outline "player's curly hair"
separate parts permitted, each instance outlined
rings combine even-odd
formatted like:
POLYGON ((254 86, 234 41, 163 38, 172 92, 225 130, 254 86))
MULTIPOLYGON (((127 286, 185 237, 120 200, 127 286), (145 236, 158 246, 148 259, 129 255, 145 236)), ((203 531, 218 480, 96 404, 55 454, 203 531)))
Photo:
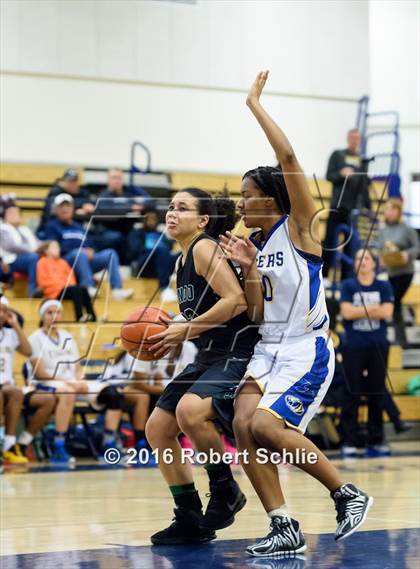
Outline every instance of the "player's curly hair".
POLYGON ((291 208, 290 201, 283 173, 280 167, 262 166, 248 171, 243 175, 242 180, 249 178, 253 181, 262 192, 268 196, 273 197, 281 213, 286 214, 290 214, 291 208))
POLYGON ((205 233, 216 239, 222 234, 233 229, 236 221, 235 207, 235 203, 227 197, 217 197, 213 198, 210 194, 198 188, 190 187, 181 191, 188 193, 197 200, 199 215, 209 215, 209 222, 205 229, 205 233))

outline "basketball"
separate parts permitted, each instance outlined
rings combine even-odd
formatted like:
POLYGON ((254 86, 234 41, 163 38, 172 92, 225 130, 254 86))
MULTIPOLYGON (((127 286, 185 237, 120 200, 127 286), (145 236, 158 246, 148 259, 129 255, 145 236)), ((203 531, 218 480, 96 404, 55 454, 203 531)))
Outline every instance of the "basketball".
POLYGON ((171 319, 171 316, 164 310, 154 307, 143 306, 136 309, 129 314, 126 319, 121 328, 121 341, 123 346, 132 357, 144 361, 151 361, 157 359, 152 352, 148 352, 148 348, 154 343, 148 340, 150 337, 165 330, 167 327, 160 319, 160 317, 171 319))

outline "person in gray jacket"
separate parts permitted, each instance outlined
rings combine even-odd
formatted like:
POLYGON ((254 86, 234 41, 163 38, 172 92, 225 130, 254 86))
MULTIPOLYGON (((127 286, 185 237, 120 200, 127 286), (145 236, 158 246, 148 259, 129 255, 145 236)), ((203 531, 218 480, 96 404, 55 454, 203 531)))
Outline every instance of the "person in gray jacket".
POLYGON ((416 231, 402 221, 402 201, 394 198, 388 200, 385 206, 384 215, 385 224, 378 236, 378 247, 380 251, 382 264, 386 267, 390 282, 393 288, 395 299, 393 319, 396 337, 396 342, 403 346, 407 344, 405 329, 402 313, 402 300, 413 279, 414 273, 414 262, 419 252, 419 239, 416 231))
POLYGON ((39 258, 37 250, 40 243, 31 230, 22 223, 20 208, 15 205, 11 205, 4 210, 4 218, 0 222, 0 257, 4 265, 8 266, 11 272, 19 272, 28 275, 28 284, 29 296, 33 296, 37 292, 36 267, 39 258))

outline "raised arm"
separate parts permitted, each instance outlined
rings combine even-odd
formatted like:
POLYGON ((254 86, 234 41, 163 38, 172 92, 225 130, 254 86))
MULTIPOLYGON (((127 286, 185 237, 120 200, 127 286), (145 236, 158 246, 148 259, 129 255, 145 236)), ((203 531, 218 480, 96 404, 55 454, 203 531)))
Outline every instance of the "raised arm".
POLYGON ((22 329, 17 318, 16 314, 9 309, 7 320, 8 323, 12 328, 15 332, 18 338, 19 344, 17 347, 17 351, 23 356, 30 357, 32 353, 32 349, 27 339, 25 334, 22 329))
POLYGON ((291 209, 289 225, 291 238, 295 246, 309 253, 320 256, 322 252, 319 238, 318 221, 315 215, 317 211, 316 205, 311 195, 306 179, 289 141, 281 129, 260 104, 260 97, 268 77, 268 71, 262 71, 258 75, 251 88, 246 101, 248 106, 262 128, 277 157, 282 169, 291 205, 291 209))

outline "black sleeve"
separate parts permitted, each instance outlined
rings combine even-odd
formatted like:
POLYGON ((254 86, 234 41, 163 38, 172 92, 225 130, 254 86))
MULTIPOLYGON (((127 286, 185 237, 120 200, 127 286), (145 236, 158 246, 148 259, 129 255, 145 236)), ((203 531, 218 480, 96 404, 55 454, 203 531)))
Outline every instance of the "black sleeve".
POLYGON ((345 180, 340 174, 340 170, 346 166, 344 156, 342 151, 337 150, 332 153, 330 157, 327 168, 327 172, 326 176, 327 180, 335 184, 345 180))
POLYGON ((59 194, 56 189, 56 187, 53 187, 48 194, 46 198, 45 203, 42 214, 41 223, 41 225, 43 228, 52 217, 52 210, 53 202, 55 198, 59 194))
POLYGON ((84 204, 88 203, 92 203, 94 206, 94 203, 90 196, 90 194, 86 191, 84 191, 79 193, 79 195, 75 196, 74 199, 74 206, 75 210, 82 208, 84 204))

